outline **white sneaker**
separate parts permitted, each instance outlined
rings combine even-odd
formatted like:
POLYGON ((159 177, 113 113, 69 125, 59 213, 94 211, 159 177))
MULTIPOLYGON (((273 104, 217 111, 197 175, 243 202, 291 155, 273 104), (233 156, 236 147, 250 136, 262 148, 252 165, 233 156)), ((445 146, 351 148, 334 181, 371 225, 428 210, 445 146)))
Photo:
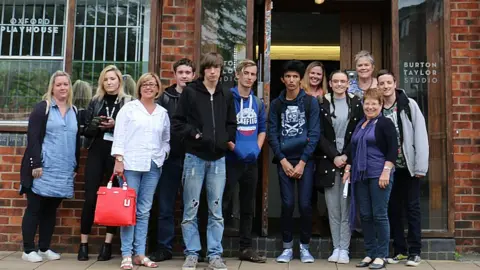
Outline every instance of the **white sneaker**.
POLYGON ((349 252, 346 250, 340 250, 338 259, 337 263, 342 264, 349 264, 350 260, 349 262, 349 252))
POLYGON ((328 258, 328 262, 334 262, 334 263, 338 262, 340 250, 341 249, 335 248, 331 256, 328 258))
POLYGON ((22 260, 35 263, 42 262, 43 260, 42 258, 37 252, 33 251, 28 254, 24 252, 23 252, 22 256, 22 260))
POLYGON ((49 261, 55 260, 59 260, 61 258, 60 254, 56 253, 49 249, 45 252, 43 252, 39 251, 38 254, 43 258, 49 261))

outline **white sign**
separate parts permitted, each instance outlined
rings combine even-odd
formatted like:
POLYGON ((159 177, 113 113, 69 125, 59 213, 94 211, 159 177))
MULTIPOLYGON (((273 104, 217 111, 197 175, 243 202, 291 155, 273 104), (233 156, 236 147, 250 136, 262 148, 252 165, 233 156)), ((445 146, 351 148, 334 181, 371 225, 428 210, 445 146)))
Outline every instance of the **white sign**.
POLYGON ((50 26, 50 19, 44 18, 46 19, 40 18, 20 18, 22 19, 10 18, 10 26, 4 25, 0 26, 0 32, 15 33, 21 32, 22 33, 43 33, 56 34, 59 30, 59 26, 50 26))
POLYGON ((403 62, 404 83, 438 83, 438 79, 437 62, 403 62))

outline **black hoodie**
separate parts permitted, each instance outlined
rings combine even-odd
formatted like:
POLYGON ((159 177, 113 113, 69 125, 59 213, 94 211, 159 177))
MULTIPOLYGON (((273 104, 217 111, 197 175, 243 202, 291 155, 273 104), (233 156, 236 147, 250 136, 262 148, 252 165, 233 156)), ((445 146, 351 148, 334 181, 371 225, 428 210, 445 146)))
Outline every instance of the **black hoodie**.
MULTIPOLYGON (((169 118, 171 120, 176 110, 181 94, 176 91, 176 84, 174 84, 166 88, 164 92, 157 101, 158 104, 165 108, 168 112, 169 118)), ((183 144, 180 136, 170 136, 170 147, 171 145, 170 156, 175 157, 183 159, 185 154, 185 148, 183 144)), ((171 126, 171 135, 173 130, 171 126)))
POLYGON ((225 156, 227 149, 227 142, 231 141, 235 143, 236 127, 236 114, 233 97, 230 91, 224 91, 219 83, 217 84, 216 89, 213 95, 210 94, 203 83, 203 78, 199 78, 186 86, 179 100, 176 111, 172 119, 172 136, 179 136, 183 139, 186 152, 205 160, 212 161, 217 160, 225 156), (201 138, 195 139, 196 134, 201 134, 201 138))

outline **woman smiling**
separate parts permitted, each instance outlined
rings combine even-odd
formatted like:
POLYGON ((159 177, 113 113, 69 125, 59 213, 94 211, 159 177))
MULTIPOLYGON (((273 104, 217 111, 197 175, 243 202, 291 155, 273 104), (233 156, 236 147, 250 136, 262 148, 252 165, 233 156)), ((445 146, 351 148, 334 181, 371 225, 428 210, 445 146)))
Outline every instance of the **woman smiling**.
POLYGON ((383 103, 383 92, 376 89, 368 89, 363 96, 365 117, 358 124, 352 136, 351 146, 348 159, 352 163, 345 166, 343 182, 350 181, 353 193, 352 203, 350 211, 350 221, 351 227, 355 216, 355 203, 359 204, 360 217, 364 238, 364 244, 366 252, 366 257, 356 267, 368 267, 372 269, 380 269, 385 267, 385 261, 389 253, 389 245, 390 229, 387 211, 393 180, 394 165, 396 161, 398 146, 395 127, 392 121, 381 114, 383 103))

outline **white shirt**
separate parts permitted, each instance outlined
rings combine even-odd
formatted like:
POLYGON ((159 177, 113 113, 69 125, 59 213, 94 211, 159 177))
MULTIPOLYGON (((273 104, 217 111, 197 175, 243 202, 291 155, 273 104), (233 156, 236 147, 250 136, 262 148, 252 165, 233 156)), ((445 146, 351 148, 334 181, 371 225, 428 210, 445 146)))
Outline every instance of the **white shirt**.
POLYGON ((124 169, 127 170, 146 172, 150 171, 151 161, 153 160, 158 167, 162 166, 170 150, 170 123, 167 110, 157 104, 155 109, 152 114, 149 114, 143 105, 138 99, 125 104, 119 112, 116 118, 114 133, 114 138, 111 152, 112 156, 117 155, 123 155, 124 169))

